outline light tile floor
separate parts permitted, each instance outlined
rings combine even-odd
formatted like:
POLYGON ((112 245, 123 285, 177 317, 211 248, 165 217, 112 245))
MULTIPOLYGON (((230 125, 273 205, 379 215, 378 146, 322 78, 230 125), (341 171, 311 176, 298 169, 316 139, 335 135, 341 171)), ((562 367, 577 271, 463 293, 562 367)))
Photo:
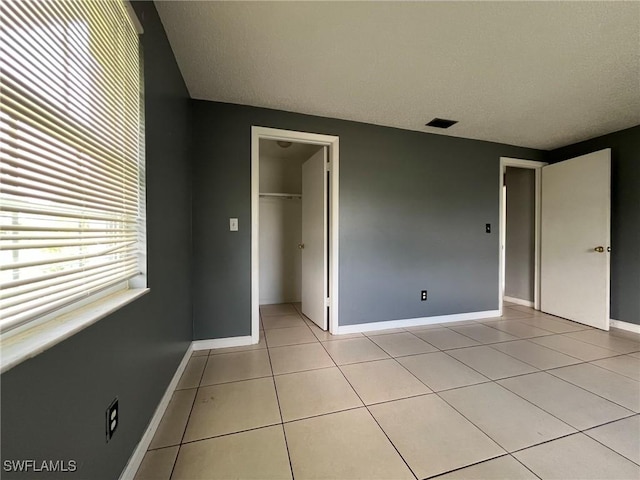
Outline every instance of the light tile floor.
POLYGON ((508 303, 501 318, 332 337, 301 316, 298 304, 261 306, 261 340, 259 345, 194 352, 139 470, 135 480, 156 479, 420 479, 640 479, 640 335, 614 330, 604 332, 508 303))

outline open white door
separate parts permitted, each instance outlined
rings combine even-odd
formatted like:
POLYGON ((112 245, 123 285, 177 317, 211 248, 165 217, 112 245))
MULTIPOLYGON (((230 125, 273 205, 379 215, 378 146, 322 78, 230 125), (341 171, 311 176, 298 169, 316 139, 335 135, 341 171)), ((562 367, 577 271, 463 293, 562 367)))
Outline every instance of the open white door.
POLYGON ((541 252, 541 311, 605 330, 609 330, 610 288, 610 188, 611 154, 610 148, 543 167, 542 173, 541 252))
POLYGON ((302 164, 302 308, 302 312, 322 329, 327 331, 327 310, 326 306, 327 290, 327 177, 326 169, 327 157, 327 148, 324 147, 302 164))

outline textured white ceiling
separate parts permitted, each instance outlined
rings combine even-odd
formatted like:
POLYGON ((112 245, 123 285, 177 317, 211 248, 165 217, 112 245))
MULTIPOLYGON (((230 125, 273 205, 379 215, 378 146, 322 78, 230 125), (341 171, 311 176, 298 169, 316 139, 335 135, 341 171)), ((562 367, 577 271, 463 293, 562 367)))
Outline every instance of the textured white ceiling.
POLYGON ((192 98, 258 106, 409 129, 545 149, 549 149, 640 124, 640 2, 307 2, 264 2, 166 1, 155 2, 192 98), (460 122, 445 131, 423 125, 434 117, 454 119, 460 122))

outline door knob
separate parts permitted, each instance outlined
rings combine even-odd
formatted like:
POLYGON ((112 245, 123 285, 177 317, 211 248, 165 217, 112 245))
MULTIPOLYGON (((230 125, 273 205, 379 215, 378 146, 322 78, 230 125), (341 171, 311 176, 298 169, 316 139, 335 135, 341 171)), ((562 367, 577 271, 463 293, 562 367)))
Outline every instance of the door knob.
POLYGON ((596 247, 595 246, 594 251, 595 251, 599 253, 603 253, 604 251, 604 247, 600 246, 596 247))
POLYGON ((298 243, 298 249, 304 249, 304 243, 300 243, 299 245, 298 243))

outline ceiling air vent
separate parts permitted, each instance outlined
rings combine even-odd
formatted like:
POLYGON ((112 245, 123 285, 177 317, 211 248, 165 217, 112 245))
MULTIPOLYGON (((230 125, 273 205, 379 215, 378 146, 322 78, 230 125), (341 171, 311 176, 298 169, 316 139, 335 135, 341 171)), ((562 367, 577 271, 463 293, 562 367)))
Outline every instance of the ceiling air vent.
POLYGON ((434 119, 427 123, 426 126, 440 128, 444 129, 448 128, 457 123, 459 121, 438 118, 434 118, 434 119))

